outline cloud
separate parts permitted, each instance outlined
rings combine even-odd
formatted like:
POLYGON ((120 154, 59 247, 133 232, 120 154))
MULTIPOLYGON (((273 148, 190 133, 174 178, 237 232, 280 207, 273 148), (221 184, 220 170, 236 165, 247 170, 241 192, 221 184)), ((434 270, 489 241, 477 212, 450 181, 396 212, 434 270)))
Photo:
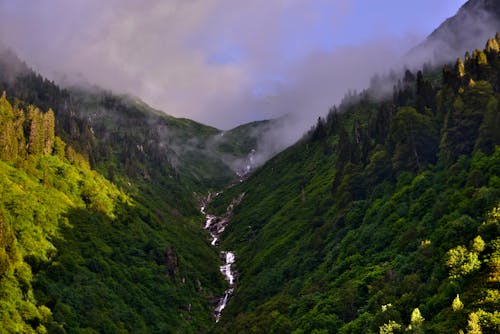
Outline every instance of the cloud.
POLYGON ((470 1, 461 8, 455 16, 445 21, 423 42, 409 52, 407 58, 414 63, 418 63, 429 59, 435 64, 441 64, 453 61, 458 57, 463 57, 466 51, 470 51, 484 48, 486 40, 492 37, 496 32, 500 30, 500 7, 495 0, 477 0, 475 1, 470 1))
MULTIPOLYGON (((293 142, 350 89, 361 89, 367 86, 371 76, 395 64, 396 59, 418 40, 419 36, 398 31, 395 39, 373 31, 376 41, 371 40, 364 21, 370 19, 353 15, 365 6, 363 1, 351 0, 259 0, 245 1, 223 0, 110 0, 106 1, 94 0, 0 0, 0 39, 15 48, 25 60, 43 74, 62 83, 74 84, 87 82, 120 92, 129 92, 171 115, 189 118, 224 129, 253 120, 292 115, 291 121, 271 135, 280 148, 293 142), (358 43, 359 35, 369 42, 358 43)), ((385 8, 391 8, 394 1, 384 0, 385 8)), ((381 25, 379 17, 373 26, 381 25)))
POLYGON ((65 84, 85 81, 118 91, 130 92, 170 114, 191 118, 223 128, 230 127, 242 122, 276 114, 264 109, 249 111, 246 105, 256 103, 253 92, 275 83, 265 76, 293 76, 291 68, 315 46, 311 36, 331 33, 349 10, 349 1, 340 1, 333 5, 324 0, 317 0, 313 6, 310 1, 294 0, 265 1, 195 0, 146 1, 120 0, 101 1, 95 0, 42 0, 35 2, 24 0, 13 1, 1 0, 0 4, 1 40, 14 47, 27 62, 45 75, 65 84), (328 7, 328 14, 321 11, 328 7), (239 109, 247 109, 244 115, 239 109))

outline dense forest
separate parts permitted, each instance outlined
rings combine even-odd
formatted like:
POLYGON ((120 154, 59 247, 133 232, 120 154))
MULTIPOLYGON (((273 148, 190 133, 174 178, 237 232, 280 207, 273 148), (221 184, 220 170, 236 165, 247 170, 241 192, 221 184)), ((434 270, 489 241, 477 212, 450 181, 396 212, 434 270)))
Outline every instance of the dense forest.
POLYGON ((229 163, 243 158, 255 141, 251 134, 245 143, 233 143, 230 130, 226 139, 220 136, 221 131, 189 120, 171 117, 151 108, 136 98, 118 95, 95 87, 63 89, 29 69, 12 51, 2 50, 0 60, 0 88, 4 93, 1 99, 0 136, 1 149, 0 252, 1 262, 0 332, 13 333, 45 332, 56 333, 122 333, 207 332, 214 324, 212 312, 214 300, 224 292, 223 276, 217 271, 220 261, 217 251, 210 246, 208 235, 201 229, 203 218, 198 209, 198 199, 212 187, 218 188, 233 181, 236 176, 229 163))
POLYGON ((43 112, 31 105, 25 110, 8 101, 4 93, 0 101, 0 136, 1 150, 0 187, 2 195, 0 203, 0 320, 2 333, 124 333, 183 331, 187 333, 209 328, 213 322, 209 301, 223 286, 217 271, 218 260, 216 252, 210 249, 205 235, 199 227, 199 217, 170 210, 161 200, 148 197, 148 207, 134 198, 143 199, 140 195, 130 195, 91 169, 87 160, 55 135, 54 111, 43 112))
POLYGON ((62 88, 33 71, 10 50, 0 50, 0 320, 0 333, 447 333, 500 333, 500 33, 481 50, 476 50, 443 67, 426 66, 421 70, 407 70, 400 76, 376 77, 370 88, 360 93, 350 93, 296 143, 241 180, 237 178, 263 133, 272 130, 279 120, 252 122, 226 132, 186 119, 172 117, 152 108, 134 96, 116 94, 97 87, 62 88), (218 249, 211 246, 200 206, 204 197, 214 192, 208 211, 223 216, 233 199, 243 199, 228 215, 231 219, 220 239, 220 249, 235 251, 236 287, 219 323, 215 323, 214 308, 228 286, 218 268, 223 263, 218 249), (391 93, 381 95, 380 84, 395 83, 391 93))
POLYGON ((236 291, 221 321, 220 332, 241 333, 500 333, 500 182, 500 34, 487 42, 486 49, 468 53, 454 65, 414 72, 407 70, 388 98, 375 97, 373 88, 349 97, 338 107, 333 107, 326 118, 321 118, 303 139, 269 161, 245 182, 227 191, 212 203, 212 209, 222 211, 230 200, 244 191, 245 195, 223 237, 222 247, 236 251, 238 277, 236 291))

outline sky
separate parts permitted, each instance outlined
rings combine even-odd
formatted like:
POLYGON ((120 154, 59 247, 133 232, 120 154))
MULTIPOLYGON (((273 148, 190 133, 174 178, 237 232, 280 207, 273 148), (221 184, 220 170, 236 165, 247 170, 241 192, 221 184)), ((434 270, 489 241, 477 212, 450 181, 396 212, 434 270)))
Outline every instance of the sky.
POLYGON ((14 49, 31 67, 61 84, 96 84, 104 88, 137 96, 154 107, 174 116, 189 118, 222 129, 227 129, 246 122, 294 114, 299 120, 292 136, 309 127, 319 115, 325 115, 331 105, 338 103, 347 90, 365 88, 374 73, 387 71, 399 57, 421 41, 448 17, 455 14, 465 0, 181 0, 0 0, 0 41, 14 49))

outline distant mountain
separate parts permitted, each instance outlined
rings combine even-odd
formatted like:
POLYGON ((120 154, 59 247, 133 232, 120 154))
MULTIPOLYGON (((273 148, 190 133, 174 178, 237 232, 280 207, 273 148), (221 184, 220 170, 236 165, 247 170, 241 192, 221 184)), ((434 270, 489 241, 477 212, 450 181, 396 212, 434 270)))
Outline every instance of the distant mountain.
POLYGON ((212 187, 218 188, 231 182, 239 166, 234 162, 245 158, 256 147, 258 139, 262 134, 266 121, 256 122, 227 131, 223 131, 188 119, 174 117, 151 107, 139 98, 129 95, 119 94, 94 86, 82 86, 64 88, 44 78, 32 70, 10 49, 0 49, 0 91, 6 91, 9 97, 18 99, 21 104, 33 104, 44 110, 53 109, 57 118, 56 132, 89 160, 92 166, 98 169, 112 179, 114 174, 125 174, 133 179, 149 181, 159 176, 182 180, 182 185, 193 191, 203 192, 212 187))
POLYGON ((424 61, 428 61, 429 55, 435 65, 450 61, 454 61, 458 57, 462 57, 466 50, 482 49, 486 40, 500 30, 500 1, 494 0, 469 0, 460 8, 456 15, 449 18, 445 21, 427 37, 425 41, 410 51, 409 56, 424 61))

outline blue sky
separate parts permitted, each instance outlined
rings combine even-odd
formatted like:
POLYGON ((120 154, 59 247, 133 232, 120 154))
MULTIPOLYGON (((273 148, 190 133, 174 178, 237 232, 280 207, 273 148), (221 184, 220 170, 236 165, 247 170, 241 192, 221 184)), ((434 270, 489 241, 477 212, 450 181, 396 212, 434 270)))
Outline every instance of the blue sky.
POLYGON ((374 69, 384 71, 402 54, 430 33, 445 19, 455 14, 464 1, 450 0, 169 0, 71 0, 0 0, 0 40, 13 48, 32 66, 43 74, 62 83, 94 83, 107 88, 136 95, 155 107, 175 116, 187 117, 222 128, 228 128, 247 121, 278 116, 284 113, 295 112, 304 114, 304 124, 324 113, 349 89, 359 89, 365 86, 374 69))
MULTIPOLYGON (((412 1, 384 0, 372 1, 362 0, 340 1, 308 1, 307 12, 282 11, 273 23, 281 27, 282 35, 278 42, 282 53, 280 57, 281 61, 289 59, 293 61, 304 56, 313 50, 322 49, 329 51, 335 48, 352 45, 357 45, 379 39, 413 37, 416 41, 431 33, 435 28, 447 18, 454 15, 463 2, 462 0, 446 0, 434 1, 430 0, 412 1), (308 20, 304 16, 308 16, 312 19, 308 20)), ((225 63, 236 62, 245 56, 244 48, 240 45, 239 35, 231 28, 231 35, 224 31, 213 33, 211 37, 216 39, 224 36, 225 43, 219 44, 220 49, 213 51, 210 59, 215 63, 225 63)), ((232 24, 225 24, 222 30, 228 29, 232 24)), ((266 25, 262 25, 262 30, 265 35, 266 25)), ((217 15, 217 20, 223 15, 220 11, 217 15)))

